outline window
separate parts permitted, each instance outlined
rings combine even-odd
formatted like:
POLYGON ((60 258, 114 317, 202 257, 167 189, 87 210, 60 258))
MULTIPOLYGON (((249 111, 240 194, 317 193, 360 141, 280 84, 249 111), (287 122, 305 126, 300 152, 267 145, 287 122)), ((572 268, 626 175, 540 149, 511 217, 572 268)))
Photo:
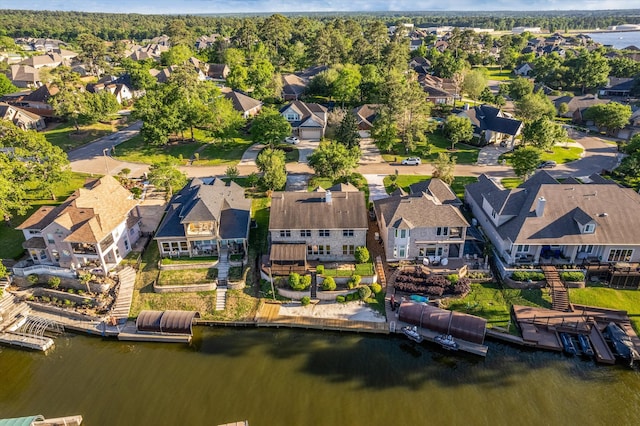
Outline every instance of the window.
POLYGON ((51 234, 47 234, 47 242, 51 244, 55 243, 54 236, 51 234))
POLYGON ((594 233, 595 231, 595 224, 586 224, 584 228, 584 233, 594 233))
POLYGON ((343 255, 353 255, 355 251, 355 246, 353 245, 342 245, 343 255))
POLYGON ((594 247, 593 245, 582 245, 578 246, 578 253, 585 253, 589 254, 593 253, 594 247))
POLYGON ((285 117, 288 121, 297 121, 299 118, 298 114, 292 113, 287 113, 286 112, 285 117))
POLYGON ((419 248, 419 257, 424 257, 426 252, 426 249, 424 248, 419 248))
POLYGON ((124 246, 126 251, 129 251, 129 242, 125 237, 124 242, 124 246))
POLYGON ((405 258, 407 253, 406 252, 406 246, 402 245, 400 246, 394 246, 394 257, 399 258, 405 258))
POLYGON ((517 245, 516 248, 516 252, 519 253, 524 253, 529 252, 529 245, 517 245))
POLYGON ((609 251, 608 261, 611 262, 615 262, 620 261, 629 262, 631 259, 633 252, 633 250, 629 249, 613 249, 609 251))
POLYGON ((330 246, 321 245, 313 246, 309 245, 307 248, 307 254, 310 255, 317 255, 332 254, 330 253, 331 249, 330 246))
POLYGON ((319 236, 322 237, 330 237, 330 230, 319 230, 319 236))
POLYGON ((170 244, 167 242, 162 242, 162 251, 164 252, 168 252, 172 249, 170 249, 170 244))
POLYGON ((280 237, 291 237, 291 230, 280 230, 280 237))
POLYGON ((439 236, 447 236, 449 231, 448 227, 437 227, 436 230, 436 234, 439 236))
POLYGON ((494 220, 497 216, 497 213, 493 208, 491 214, 491 215, 494 220))
POLYGON ((449 238, 454 239, 456 239, 461 238, 462 232, 462 228, 458 227, 451 227, 453 228, 449 228, 449 238))
POLYGON ((404 229, 396 229, 395 232, 395 237, 398 238, 407 238, 408 234, 408 230, 404 229))
POLYGON ((311 230, 300 230, 300 236, 303 237, 311 237, 311 230))
POLYGON ((180 250, 183 251, 188 251, 188 245, 186 241, 182 241, 178 244, 180 245, 180 250))
POLYGON ((332 246, 329 245, 325 246, 325 253, 323 254, 330 255, 331 253, 331 247, 332 246))
POLYGON ((353 237, 354 235, 354 230, 352 229, 348 230, 343 230, 343 237, 353 237))

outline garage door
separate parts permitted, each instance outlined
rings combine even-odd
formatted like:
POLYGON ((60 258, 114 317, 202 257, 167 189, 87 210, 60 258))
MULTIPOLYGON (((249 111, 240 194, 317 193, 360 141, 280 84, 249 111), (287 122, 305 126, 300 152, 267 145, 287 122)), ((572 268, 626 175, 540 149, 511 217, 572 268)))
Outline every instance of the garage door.
POLYGON ((300 137, 301 139, 310 140, 320 140, 321 138, 321 129, 305 129, 301 128, 300 131, 300 137))

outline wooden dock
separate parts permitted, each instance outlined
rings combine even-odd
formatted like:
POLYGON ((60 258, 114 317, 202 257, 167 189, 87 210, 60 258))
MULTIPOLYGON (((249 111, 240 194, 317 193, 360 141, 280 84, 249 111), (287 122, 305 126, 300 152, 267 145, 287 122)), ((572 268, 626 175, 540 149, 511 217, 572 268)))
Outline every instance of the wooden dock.
POLYGON ((0 344, 4 344, 10 346, 15 346, 35 350, 45 351, 51 348, 54 344, 54 342, 51 338, 32 335, 28 335, 15 332, 2 332, 0 335, 0 344))
MULTIPOLYGON (((479 356, 486 357, 488 350, 488 346, 467 341, 456 338, 455 341, 458 345, 458 350, 479 356)), ((440 346, 440 344, 436 342, 435 338, 442 334, 422 327, 418 327, 418 333, 426 340, 440 346)), ((413 326, 410 324, 398 321, 391 327, 396 334, 403 334, 401 330, 403 326, 413 326)))

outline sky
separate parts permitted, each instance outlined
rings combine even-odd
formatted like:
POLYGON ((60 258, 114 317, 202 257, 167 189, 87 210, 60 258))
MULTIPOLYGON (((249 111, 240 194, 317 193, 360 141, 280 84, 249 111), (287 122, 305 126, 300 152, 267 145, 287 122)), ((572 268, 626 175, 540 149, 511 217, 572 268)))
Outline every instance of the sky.
POLYGON ((60 10, 69 11, 162 14, 227 13, 307 12, 348 11, 475 11, 509 10, 513 11, 534 10, 589 10, 626 9, 633 7, 630 0, 458 0, 454 1, 428 0, 419 1, 411 0, 284 0, 277 1, 271 0, 105 0, 32 0, 22 3, 11 0, 0 0, 0 9, 60 10))

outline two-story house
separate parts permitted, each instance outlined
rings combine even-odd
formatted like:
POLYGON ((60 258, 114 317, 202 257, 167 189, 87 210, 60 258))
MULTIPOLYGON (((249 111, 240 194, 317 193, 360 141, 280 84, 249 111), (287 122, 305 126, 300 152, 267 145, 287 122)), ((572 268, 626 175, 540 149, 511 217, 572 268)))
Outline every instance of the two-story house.
POLYGON ((328 111, 326 107, 315 103, 307 103, 296 100, 285 106, 280 109, 280 113, 285 117, 292 127, 293 134, 298 136, 302 139, 318 141, 324 138, 327 121, 327 115, 328 111))
POLYGON ((498 108, 487 105, 481 105, 470 108, 467 103, 462 110, 454 111, 458 116, 469 118, 473 125, 474 136, 478 137, 480 146, 492 143, 501 142, 509 143, 509 147, 513 148, 515 143, 515 139, 520 133, 524 125, 522 121, 511 118, 498 108))
POLYGON ((429 185, 425 185, 425 190, 420 189, 409 195, 398 193, 387 198, 374 201, 374 207, 380 231, 380 236, 384 244, 386 259, 392 261, 407 259, 422 259, 426 258, 430 260, 459 259, 463 257, 466 232, 469 225, 457 206, 456 198, 452 191, 442 191, 446 196, 446 200, 441 200, 434 194, 440 191, 442 185, 447 185, 440 181, 432 186, 439 190, 428 190, 429 185))
POLYGON ((156 233, 155 237, 161 256, 165 257, 174 256, 224 256, 230 254, 246 254, 250 222, 251 201, 245 197, 243 188, 234 182, 227 183, 217 178, 194 178, 172 198, 167 208, 167 212, 156 233))
POLYGON ((135 208, 137 203, 130 192, 111 176, 107 175, 99 179, 91 181, 76 191, 60 206, 43 206, 16 228, 23 231, 26 241, 22 244, 35 264, 53 265, 71 269, 76 269, 90 265, 101 269, 105 273, 114 268, 130 251, 140 236, 140 219, 135 208))
POLYGON ((569 177, 561 183, 544 171, 540 171, 517 188, 505 189, 483 174, 478 181, 465 187, 465 199, 482 229, 493 245, 497 254, 506 265, 552 263, 565 263, 572 264, 591 259, 607 262, 640 262, 640 230, 637 225, 637 213, 640 209, 640 195, 631 189, 620 187, 614 182, 595 175, 590 176, 587 184, 569 177))
POLYGON ((349 184, 339 184, 325 191, 320 187, 311 192, 273 192, 269 225, 270 259, 274 272, 277 267, 292 264, 304 266, 307 260, 332 261, 353 261, 356 247, 365 246, 368 227, 367 210, 364 193, 349 184))

